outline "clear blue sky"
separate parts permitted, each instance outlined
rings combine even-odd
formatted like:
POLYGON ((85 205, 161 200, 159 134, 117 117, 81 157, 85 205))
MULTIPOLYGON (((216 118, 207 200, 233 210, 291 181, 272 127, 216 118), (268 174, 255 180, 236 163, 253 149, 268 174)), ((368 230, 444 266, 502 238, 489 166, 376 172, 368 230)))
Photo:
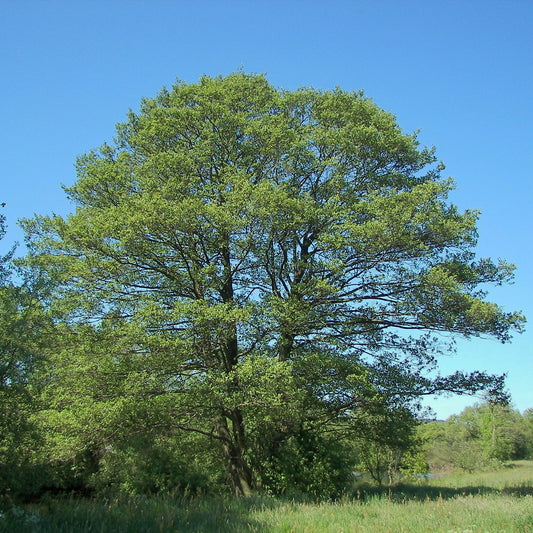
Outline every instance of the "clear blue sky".
MULTIPOLYGON (((422 143, 434 146, 459 186, 451 199, 461 207, 481 209, 479 255, 512 260, 518 267, 515 285, 491 291, 491 297, 508 310, 522 309, 528 317, 533 317, 532 202, 533 143, 531 132, 533 121, 533 2, 529 0, 401 0, 304 1, 250 0, 244 1, 80 0, 58 1, 0 0, 0 202, 7 202, 8 235, 0 244, 0 252, 11 242, 23 239, 15 220, 35 214, 66 213, 71 210, 59 183, 71 184, 75 181, 74 157, 113 139, 115 122, 123 121, 129 108, 136 109, 142 97, 151 97, 178 78, 193 83, 203 74, 217 75, 239 70, 266 74, 273 85, 291 89, 301 86, 365 91, 378 105, 394 113, 405 132, 419 130, 422 143)), ((508 385, 517 409, 533 408, 533 332, 527 331, 508 346, 489 339, 459 342, 457 356, 444 359, 442 371, 479 369, 497 373, 508 372, 508 385)), ((429 402, 442 419, 477 400, 463 397, 429 402)))

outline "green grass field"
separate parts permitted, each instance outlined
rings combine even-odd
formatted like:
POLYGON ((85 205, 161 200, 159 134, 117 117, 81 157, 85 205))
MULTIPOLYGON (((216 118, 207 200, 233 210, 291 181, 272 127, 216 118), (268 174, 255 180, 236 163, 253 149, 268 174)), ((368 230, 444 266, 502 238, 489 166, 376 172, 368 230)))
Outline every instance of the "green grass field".
POLYGON ((372 532, 443 532, 447 533, 502 532, 533 532, 533 461, 521 461, 511 464, 499 471, 476 474, 447 476, 418 484, 406 484, 387 489, 363 487, 351 498, 347 497, 338 502, 320 503, 290 501, 263 497, 242 500, 214 498, 178 499, 167 497, 138 497, 108 501, 83 499, 60 499, 14 507, 5 511, 0 519, 0 532, 62 533, 111 532, 115 533, 190 532, 305 532, 309 533, 372 532))

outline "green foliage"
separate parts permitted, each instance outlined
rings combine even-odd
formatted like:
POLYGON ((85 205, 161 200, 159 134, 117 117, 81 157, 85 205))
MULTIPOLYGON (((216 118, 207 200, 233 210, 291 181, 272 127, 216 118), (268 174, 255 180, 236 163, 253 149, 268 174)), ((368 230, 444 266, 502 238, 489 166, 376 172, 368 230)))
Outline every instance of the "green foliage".
POLYGON ((467 408, 459 415, 452 416, 445 422, 431 422, 419 426, 419 437, 425 442, 426 458, 432 469, 442 469, 457 468, 470 472, 497 465, 505 461, 529 458, 531 447, 533 443, 526 412, 522 415, 507 404, 498 404, 488 402, 467 408))
POLYGON ((252 462, 257 472, 261 488, 270 494, 277 495, 291 496, 306 495, 324 499, 339 497, 347 488, 350 482, 355 458, 353 453, 346 444, 335 437, 322 436, 310 431, 301 430, 300 432, 292 434, 278 432, 264 437, 263 442, 254 451, 252 462))
MULTIPOLYGON (((469 336, 490 335, 504 342, 522 328, 524 318, 485 300, 484 285, 512 280, 513 265, 475 258, 477 212, 461 212, 447 201, 454 184, 443 177, 433 149, 421 148, 415 136, 403 133, 393 117, 360 93, 306 89, 281 92, 261 76, 238 73, 218 78, 202 77, 198 84, 179 83, 142 103, 138 113, 130 112, 126 122, 117 126, 116 140, 77 159, 77 182, 65 191, 77 208, 70 216, 38 216, 23 223, 31 250, 26 264, 47 273, 51 289, 47 308, 54 321, 54 344, 43 379, 43 411, 39 416, 50 450, 67 461, 88 450, 98 455, 109 446, 118 451, 136 434, 188 432, 214 442, 235 494, 250 495, 259 482, 279 493, 292 488, 326 494, 342 483, 344 467, 337 466, 328 433, 345 440, 360 433, 370 439, 373 415, 416 411, 419 397, 444 391, 501 390, 503 378, 480 373, 434 377, 438 355, 451 348, 437 339, 440 332, 469 336), (265 433, 273 436, 266 446, 279 446, 268 455, 262 448, 265 433)), ((146 485, 140 472, 133 482, 109 457, 99 465, 129 488, 146 485)), ((138 454, 138 461, 158 477, 160 447, 147 459, 138 454)), ((402 442, 380 441, 393 448, 405 449, 401 426, 390 433, 402 442)))
MULTIPOLYGON (((12 260, 14 246, 10 251, 0 259, 0 496, 36 493, 44 479, 42 469, 38 466, 37 451, 40 441, 40 437, 31 419, 32 413, 37 407, 37 391, 33 376, 42 363, 45 342, 43 332, 47 323, 42 304, 36 296, 37 284, 29 273, 16 284, 12 276, 15 269, 12 260)), ((5 234, 5 218, 0 214, 0 240, 5 234)))
MULTIPOLYGON (((98 469, 89 479, 89 486, 94 487, 99 494, 153 494, 158 493, 191 494, 208 493, 212 488, 206 472, 205 462, 202 466, 187 447, 191 444, 178 437, 164 439, 151 437, 142 434, 117 443, 116 447, 110 446, 100 452, 98 469)), ((207 459, 207 452, 203 459, 207 459)))
POLYGON ((524 428, 524 432, 526 444, 526 457, 529 459, 533 459, 533 407, 524 411, 523 416, 524 428))
POLYGON ((381 413, 375 411, 369 418, 366 432, 361 432, 353 438, 357 460, 357 470, 369 474, 373 480, 381 486, 386 479, 390 485, 404 477, 427 472, 427 466, 419 454, 420 442, 416 434, 417 420, 407 408, 391 409, 382 408, 381 413))

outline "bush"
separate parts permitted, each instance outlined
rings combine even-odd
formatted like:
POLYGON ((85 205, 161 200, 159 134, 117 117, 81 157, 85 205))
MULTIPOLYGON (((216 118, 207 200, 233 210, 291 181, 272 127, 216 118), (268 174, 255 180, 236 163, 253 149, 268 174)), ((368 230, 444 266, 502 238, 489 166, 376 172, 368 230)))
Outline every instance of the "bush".
POLYGON ((329 439, 303 430, 291 435, 280 435, 276 438, 271 438, 269 442, 263 442, 252 462, 258 475, 260 488, 273 495, 308 495, 320 498, 336 498, 344 492, 352 476, 353 466, 353 459, 345 446, 333 438, 329 439))
POLYGON ((166 493, 186 493, 195 494, 209 492, 211 488, 211 483, 207 474, 194 464, 195 462, 174 442, 160 439, 156 440, 141 436, 109 447, 102 452, 97 471, 90 476, 89 485, 99 493, 121 493, 130 495, 166 493))

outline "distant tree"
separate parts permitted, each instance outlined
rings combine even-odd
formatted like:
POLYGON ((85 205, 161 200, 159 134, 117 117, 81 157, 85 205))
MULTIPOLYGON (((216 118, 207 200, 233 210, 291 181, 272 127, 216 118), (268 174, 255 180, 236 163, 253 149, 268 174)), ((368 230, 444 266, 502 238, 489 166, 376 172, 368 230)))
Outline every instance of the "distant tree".
POLYGON ((480 425, 481 437, 483 444, 484 453, 487 458, 499 461, 505 461, 515 459, 523 459, 527 457, 527 450, 525 426, 521 414, 507 403, 489 401, 478 407, 478 415, 480 418, 480 425))
POLYGON ((524 429, 526 440, 527 454, 527 458, 533 459, 533 408, 529 408, 523 412, 524 429))
POLYGON ((443 178, 433 150, 420 147, 414 135, 404 135, 394 118, 358 92, 274 89, 263 76, 239 73, 217 78, 203 77, 198 84, 179 83, 142 103, 139 113, 130 112, 126 123, 117 126, 117 140, 77 159, 78 182, 65 190, 77 209, 69 217, 38 217, 24 222, 34 264, 46 270, 56 286, 52 309, 68 329, 79 332, 79 346, 63 353, 55 363, 56 380, 63 379, 64 392, 57 409, 66 418, 99 405, 104 416, 123 421, 116 430, 129 431, 125 419, 156 425, 194 432, 217 443, 235 494, 249 494, 262 475, 256 460, 267 428, 280 436, 319 435, 361 422, 376 405, 411 408, 417 397, 442 391, 469 392, 502 385, 500 377, 477 373, 428 378, 440 352, 450 349, 434 338, 440 331, 467 337, 489 335, 505 342, 522 327, 523 317, 484 300, 483 284, 510 281, 513 266, 475 257, 477 211, 461 212, 446 200, 453 183, 443 178), (92 389, 87 401, 72 392, 92 389))

